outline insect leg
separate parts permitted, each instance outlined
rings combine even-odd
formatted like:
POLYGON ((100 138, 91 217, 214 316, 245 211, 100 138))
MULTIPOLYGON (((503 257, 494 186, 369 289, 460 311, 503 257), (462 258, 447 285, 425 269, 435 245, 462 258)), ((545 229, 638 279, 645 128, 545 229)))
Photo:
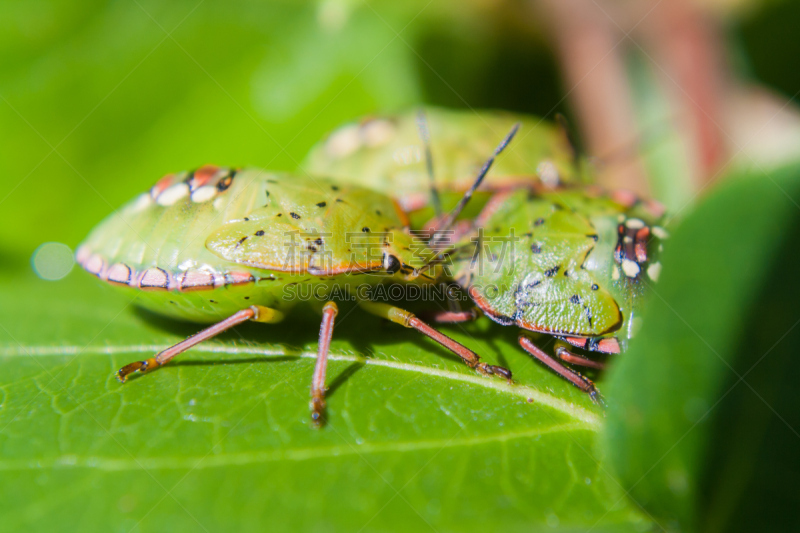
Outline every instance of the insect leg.
POLYGON ((601 402, 599 392, 592 381, 575 371, 564 366, 558 361, 535 345, 531 339, 523 334, 521 334, 518 340, 523 349, 561 376, 583 391, 588 393, 593 400, 601 402))
POLYGON ((574 346, 581 348, 588 351, 596 351, 601 353, 618 354, 622 351, 618 339, 613 337, 597 339, 582 338, 576 337, 563 337, 563 340, 574 346))
POLYGON ((563 361, 575 365, 598 369, 602 370, 606 366, 601 362, 595 361, 569 351, 565 346, 559 345, 557 344, 554 351, 557 357, 563 361))
POLYGON ((275 323, 283 319, 283 314, 278 311, 261 306, 253 305, 236 313, 225 319, 170 347, 145 361, 139 361, 126 365, 116 372, 116 376, 119 381, 124 383, 130 374, 136 372, 146 373, 164 365, 177 355, 203 341, 211 338, 237 325, 249 320, 267 323, 275 323))
POLYGON ((431 155, 430 134, 427 118, 423 109, 420 109, 417 116, 417 124, 420 138, 422 139, 425 153, 426 168, 429 180, 430 190, 430 197, 437 219, 441 218, 442 214, 442 207, 438 189, 436 188, 432 154, 431 155))
POLYGON ((436 330, 410 312, 388 304, 368 301, 359 300, 358 304, 368 312, 406 327, 414 329, 434 340, 457 355, 471 368, 485 375, 498 375, 510 380, 512 376, 511 372, 507 369, 499 366, 487 364, 481 361, 478 355, 461 344, 436 330))
POLYGON ((324 306, 322 311, 323 315, 320 328, 317 357, 312 382, 310 407, 312 420, 318 427, 322 425, 325 406, 325 396, 326 390, 325 383, 329 348, 333 331, 335 318, 338 313, 338 308, 334 301, 328 301, 324 306))

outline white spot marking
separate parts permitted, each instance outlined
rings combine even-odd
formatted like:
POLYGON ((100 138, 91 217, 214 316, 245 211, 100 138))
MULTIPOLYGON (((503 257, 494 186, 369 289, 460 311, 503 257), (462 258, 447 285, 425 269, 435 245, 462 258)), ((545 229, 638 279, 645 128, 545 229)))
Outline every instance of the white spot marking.
POLYGON ((178 270, 183 271, 184 271, 188 270, 192 268, 196 265, 195 261, 191 259, 188 259, 178 265, 178 270))
POLYGON ((136 213, 141 211, 145 209, 150 206, 152 202, 152 198, 150 193, 143 193, 130 205, 129 210, 132 213, 136 213))
POLYGON ((668 232, 663 228, 659 226, 653 226, 651 229, 652 233, 658 238, 663 240, 668 238, 669 236, 668 232))
POLYGON ((623 223, 624 222, 626 217, 622 214, 618 215, 618 219, 617 217, 619 223, 623 223))
POLYGON ((627 243, 632 243, 633 241, 632 237, 626 235, 623 239, 624 242, 627 243))
POLYGON ((202 203, 207 201, 211 199, 215 196, 217 191, 215 186, 210 186, 206 185, 199 188, 194 191, 191 196, 191 200, 196 203, 202 203))
POLYGON ((341 158, 351 154, 357 150, 361 145, 359 126, 354 124, 346 126, 335 132, 332 135, 326 144, 326 150, 330 156, 337 158, 341 158))
POLYGON ((647 269, 647 273, 650 278, 655 282, 657 282, 661 271, 661 264, 657 262, 650 265, 647 269))
POLYGON ((156 200, 159 205, 166 206, 171 206, 189 194, 189 186, 185 183, 180 183, 171 186, 161 193, 156 200))
POLYGON ((91 250, 88 246, 84 244, 79 247, 77 251, 75 256, 78 263, 82 265, 89 258, 91 254, 91 250))
POLYGON ((544 160, 537 165, 537 172, 543 184, 548 187, 553 188, 559 185, 560 181, 558 170, 553 162, 548 160, 544 160))
POLYGON ((641 220, 636 218, 630 218, 625 222, 625 226, 630 229, 641 229, 645 227, 645 223, 641 220))
POLYGON ((98 254, 92 254, 83 265, 84 269, 89 272, 100 277, 105 266, 105 262, 102 257, 98 254))
POLYGON ((106 280, 112 283, 118 283, 127 285, 131 280, 133 272, 131 268, 123 263, 115 263, 108 268, 106 275, 106 280))
POLYGON ((419 146, 415 145, 410 145, 397 149, 393 154, 393 160, 399 165, 410 165, 419 162, 421 159, 421 150, 419 146))
POLYGON ((614 280, 615 281, 620 279, 620 274, 619 269, 615 266, 613 266, 612 269, 612 280, 614 280))
POLYGON ((376 147, 387 143, 393 138, 395 129, 392 123, 386 120, 376 119, 368 122, 364 125, 362 129, 364 144, 369 147, 376 147))
POLYGON ((622 268, 625 275, 630 278, 634 278, 640 273, 640 269, 639 265, 635 262, 625 258, 622 262, 622 268))

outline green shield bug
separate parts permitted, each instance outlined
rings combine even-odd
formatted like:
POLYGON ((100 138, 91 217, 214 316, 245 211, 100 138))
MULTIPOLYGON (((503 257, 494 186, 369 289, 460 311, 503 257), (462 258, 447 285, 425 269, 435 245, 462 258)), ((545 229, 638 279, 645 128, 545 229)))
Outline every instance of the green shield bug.
MULTIPOLYGON (((88 272, 124 291, 141 293, 140 303, 154 312, 181 319, 213 325, 146 360, 130 363, 119 370, 117 376, 123 383, 131 373, 152 371, 196 344, 247 320, 265 323, 279 323, 299 302, 286 296, 286 287, 297 284, 336 285, 358 296, 358 284, 372 285, 392 281, 408 284, 434 284, 436 277, 419 269, 431 252, 415 245, 405 214, 391 198, 366 188, 297 175, 276 174, 254 169, 235 170, 207 165, 195 171, 168 175, 97 226, 75 253, 77 261, 88 272)), ((356 297, 363 310, 420 332, 457 354, 467 365, 483 374, 511 378, 509 370, 482 362, 475 353, 437 331, 411 313, 392 304, 356 297)), ((325 379, 328 351, 338 310, 334 299, 308 301, 322 316, 317 359, 311 386, 311 419, 321 424, 325 403, 325 379)))
MULTIPOLYGON (((591 187, 538 191, 534 187, 495 194, 475 221, 474 230, 466 237, 468 253, 452 255, 455 278, 485 315, 501 324, 555 337, 569 344, 557 343, 554 354, 562 361, 579 366, 602 368, 602 364, 574 352, 574 347, 586 352, 613 354, 621 352, 638 327, 640 306, 648 284, 657 280, 660 270, 658 255, 666 232, 660 225, 662 213, 654 204, 641 202, 626 194, 608 194, 591 187)), ((590 380, 559 362, 542 349, 527 334, 520 334, 518 343, 530 354, 597 400, 597 390, 590 380)))
POLYGON ((344 182, 355 183, 391 194, 409 211, 429 203, 429 176, 434 173, 427 167, 435 161, 436 188, 438 193, 456 192, 462 193, 469 188, 484 162, 485 155, 491 153, 497 138, 517 123, 520 130, 513 146, 495 164, 492 172, 483 182, 484 190, 501 190, 535 182, 547 187, 584 183, 588 180, 588 165, 578 159, 564 130, 558 125, 534 117, 498 111, 461 111, 430 107, 420 111, 408 111, 400 114, 366 117, 339 127, 316 145, 307 156, 304 167, 310 173, 333 177, 344 182))

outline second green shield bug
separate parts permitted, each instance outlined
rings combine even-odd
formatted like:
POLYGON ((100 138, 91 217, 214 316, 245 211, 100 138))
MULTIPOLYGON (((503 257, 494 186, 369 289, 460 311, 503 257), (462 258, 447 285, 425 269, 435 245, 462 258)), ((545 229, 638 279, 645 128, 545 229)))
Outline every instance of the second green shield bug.
MULTIPOLYGON (((501 324, 556 338, 569 344, 557 344, 554 353, 563 363, 600 369, 603 365, 576 351, 615 354, 621 352, 637 327, 641 305, 648 285, 658 279, 660 268, 658 256, 666 232, 660 225, 663 215, 653 204, 639 202, 629 195, 610 194, 591 188, 542 191, 521 189, 498 194, 485 206, 472 231, 461 241, 467 252, 452 255, 455 278, 485 315, 501 324)), ((530 354, 595 399, 598 393, 590 380, 555 359, 539 346, 540 342, 526 334, 520 334, 519 343, 530 354)))
POLYGON ((515 123, 519 124, 519 133, 514 143, 495 164, 491 174, 484 181, 483 190, 497 190, 534 183, 549 187, 561 185, 587 183, 589 166, 577 158, 564 129, 557 124, 535 117, 499 111, 451 110, 429 106, 423 110, 411 110, 400 114, 366 117, 339 127, 314 147, 308 155, 304 167, 309 173, 331 176, 341 181, 358 184, 390 194, 411 210, 429 201, 429 164, 434 163, 438 193, 463 192, 468 189, 497 142, 515 123), (420 119, 426 123, 420 136, 420 119))

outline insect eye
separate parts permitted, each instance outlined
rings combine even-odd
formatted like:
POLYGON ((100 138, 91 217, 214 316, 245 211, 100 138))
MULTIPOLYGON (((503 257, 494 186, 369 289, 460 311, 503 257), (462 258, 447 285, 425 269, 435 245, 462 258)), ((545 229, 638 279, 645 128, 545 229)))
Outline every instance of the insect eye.
POLYGON ((401 263, 399 259, 395 256, 386 254, 384 257, 384 268, 388 273, 393 274, 399 271, 401 267, 401 263))
POLYGON ((220 193, 226 190, 231 186, 233 180, 234 174, 229 174, 222 178, 217 184, 217 188, 220 193))

